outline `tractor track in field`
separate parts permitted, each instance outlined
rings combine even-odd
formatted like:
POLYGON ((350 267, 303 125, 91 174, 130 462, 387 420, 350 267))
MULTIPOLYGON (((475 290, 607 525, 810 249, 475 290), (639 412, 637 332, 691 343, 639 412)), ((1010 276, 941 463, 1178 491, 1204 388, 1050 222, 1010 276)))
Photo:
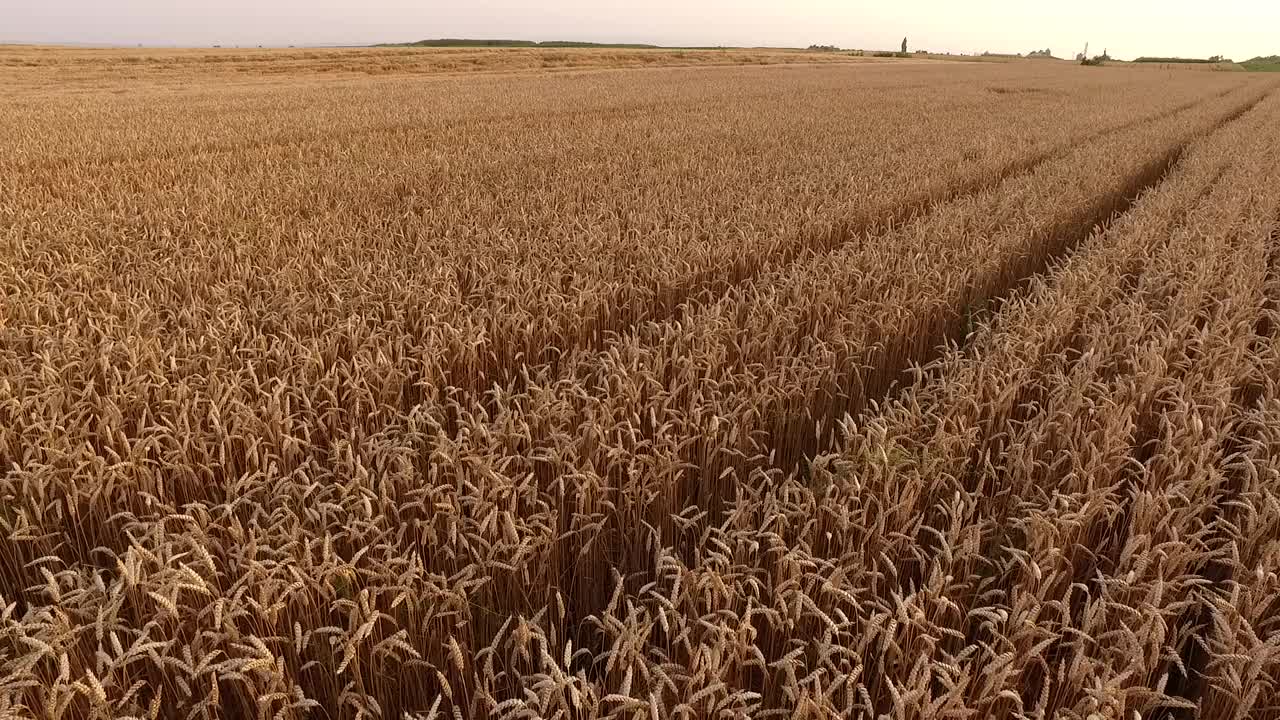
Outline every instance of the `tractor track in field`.
MULTIPOLYGON (((774 464, 773 469, 788 473, 806 467, 811 460, 831 450, 837 438, 836 426, 847 415, 857 419, 909 381, 915 369, 938 359, 948 346, 965 347, 968 343, 968 317, 956 307, 936 310, 927 337, 886 337, 878 356, 895 359, 888 362, 869 362, 872 372, 855 378, 856 369, 835 381, 831 393, 846 400, 825 413, 796 421, 814 424, 821 422, 826 431, 803 442, 798 452, 774 464)), ((1268 95, 1262 94, 1220 118, 1203 132, 1190 136, 1151 159, 1132 175, 1118 193, 1097 197, 1088 207, 1056 224, 1033 243, 1049 250, 1038 257, 1010 257, 992 274, 994 291, 981 300, 986 310, 994 310, 1028 286, 1032 280, 1072 253, 1093 234, 1104 229, 1129 210, 1141 195, 1159 185, 1192 143, 1217 131, 1257 106, 1268 95)), ((769 446, 777 447, 781 444, 771 440, 769 446)))
MULTIPOLYGON (((544 343, 542 352, 527 363, 503 365, 494 372, 477 377, 465 366, 446 372, 442 388, 460 388, 476 396, 473 400, 492 410, 492 404, 485 394, 497 385, 508 394, 520 392, 526 383, 526 370, 558 378, 575 354, 600 352, 617 338, 646 323, 678 322, 697 308, 715 303, 737 287, 744 286, 769 273, 781 272, 807 256, 831 254, 851 244, 875 238, 905 224, 917 222, 931 215, 935 208, 992 190, 1008 180, 1033 173, 1037 168, 1077 148, 1147 123, 1157 122, 1218 99, 1239 89, 1234 87, 1205 98, 1183 103, 1173 108, 1088 133, 1011 162, 990 176, 963 181, 934 194, 911 198, 873 217, 837 223, 832 229, 777 245, 765 253, 737 259, 730 267, 705 270, 674 286, 656 289, 649 300, 619 294, 598 305, 599 309, 584 320, 576 315, 554 333, 561 337, 578 335, 578 341, 566 350, 544 343), (640 306, 640 310, 617 320, 615 308, 640 306)), ((1176 157, 1161 165, 1160 173, 1174 161, 1176 157)))
MULTIPOLYGON (((743 482, 758 472, 783 476, 806 472, 810 460, 833 450, 838 438, 835 428, 844 416, 860 417, 874 408, 877 401, 890 396, 914 368, 934 360, 947 345, 966 345, 967 327, 963 313, 947 312, 929 327, 940 330, 925 338, 885 338, 890 347, 926 348, 921 352, 885 353, 886 357, 901 357, 903 361, 879 367, 871 382, 849 375, 838 379, 836 391, 849 399, 848 405, 826 416, 796 418, 793 426, 812 428, 820 422, 827 431, 822 434, 783 432, 788 438, 803 437, 805 441, 782 443, 777 435, 768 436, 765 448, 799 447, 800 453, 774 453, 766 457, 744 459, 733 482, 743 482)), ((1034 277, 1069 255, 1089 237, 1129 210, 1141 194, 1158 186, 1192 143, 1219 130, 1257 106, 1268 95, 1263 92, 1223 115, 1201 132, 1193 133, 1146 162, 1115 192, 1101 195, 1079 212, 1056 224, 1040 240, 1050 251, 1034 259, 1022 258, 994 274, 1004 279, 984 300, 995 307, 1027 285, 1034 277)), ((683 506, 698 505, 706 512, 705 526, 714 527, 722 521, 727 501, 734 493, 732 485, 711 489, 690 486, 683 489, 683 506)), ((607 591, 584 603, 571 603, 565 622, 576 647, 594 648, 586 620, 602 611, 607 591)), ((648 578, 653 568, 627 568, 635 572, 627 576, 629 584, 648 578)), ((681 546, 697 539, 685 538, 677 542, 677 552, 683 556, 691 555, 694 548, 681 546)))

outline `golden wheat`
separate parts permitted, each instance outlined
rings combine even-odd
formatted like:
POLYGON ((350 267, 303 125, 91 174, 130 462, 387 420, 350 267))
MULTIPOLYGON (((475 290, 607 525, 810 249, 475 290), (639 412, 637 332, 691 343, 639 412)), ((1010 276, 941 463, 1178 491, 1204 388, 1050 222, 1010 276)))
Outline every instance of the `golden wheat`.
MULTIPOLYGON (((589 72, 441 75, 455 67, 526 70, 546 52, 408 51, 135 52, 19 49, 0 52, 0 73, 16 90, 0 116, 0 222, 0 716, 53 718, 552 717, 995 717, 1278 717, 1277 501, 1280 352, 1280 106, 1272 85, 1242 76, 1082 71, 1067 65, 848 64, 623 71, 648 53, 565 53, 565 65, 604 65, 589 72)), ((755 62, 754 54, 691 53, 653 63, 755 62)))

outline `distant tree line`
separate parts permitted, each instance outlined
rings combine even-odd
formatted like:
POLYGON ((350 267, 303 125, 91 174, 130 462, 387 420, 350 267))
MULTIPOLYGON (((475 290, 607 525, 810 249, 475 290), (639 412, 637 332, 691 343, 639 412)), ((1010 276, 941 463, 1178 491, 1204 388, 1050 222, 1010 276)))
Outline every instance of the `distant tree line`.
POLYGON ((1242 63, 1242 66, 1247 70, 1255 72, 1280 72, 1280 55, 1264 56, 1256 57, 1242 63))
POLYGON ((660 46, 650 44, 634 43, 602 43, 571 41, 545 41, 539 42, 523 40, 488 39, 467 39, 445 38, 443 39, 430 39, 409 43, 385 45, 385 46, 420 47, 532 47, 555 48, 613 48, 636 49, 656 49, 660 46))
POLYGON ((1196 58, 1161 57, 1150 57, 1146 56, 1135 59, 1135 63, 1188 64, 1205 64, 1228 63, 1233 62, 1229 59, 1224 59, 1221 55, 1216 55, 1206 59, 1196 58))

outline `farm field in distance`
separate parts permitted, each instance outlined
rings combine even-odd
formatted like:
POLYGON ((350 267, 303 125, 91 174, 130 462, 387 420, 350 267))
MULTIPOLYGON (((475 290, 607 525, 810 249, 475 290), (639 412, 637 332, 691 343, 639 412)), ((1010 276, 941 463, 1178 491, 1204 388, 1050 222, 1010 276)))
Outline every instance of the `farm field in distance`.
POLYGON ((0 47, 0 460, 0 718, 861 718, 1280 719, 1280 78, 1246 73, 1172 72, 1039 61, 957 63, 763 51, 447 49, 136 51, 0 47))

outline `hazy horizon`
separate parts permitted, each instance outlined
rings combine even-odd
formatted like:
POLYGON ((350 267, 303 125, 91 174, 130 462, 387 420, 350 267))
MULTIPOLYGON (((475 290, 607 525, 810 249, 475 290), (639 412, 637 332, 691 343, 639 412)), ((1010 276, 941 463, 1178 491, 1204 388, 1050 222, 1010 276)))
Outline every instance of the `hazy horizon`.
POLYGON ((801 0, 784 5, 757 0, 656 0, 644 4, 580 0, 548 0, 532 6, 510 0, 477 0, 464 6, 394 0, 366 0, 357 7, 331 0, 226 0, 213 6, 184 0, 114 0, 50 0, 38 4, 24 3, 6 11, 0 42, 165 46, 354 45, 453 37, 464 38, 650 43, 659 45, 804 47, 814 43, 870 49, 896 48, 905 35, 912 49, 960 53, 1023 53, 1047 47, 1060 57, 1072 57, 1089 42, 1091 54, 1109 50, 1114 57, 1159 56, 1207 57, 1220 54, 1238 60, 1279 53, 1280 4, 1243 0, 1212 5, 1184 0, 1137 0, 1123 1, 1083 0, 1045 8, 1012 0, 985 0, 959 6, 939 0, 921 0, 908 7, 880 3, 801 0))

